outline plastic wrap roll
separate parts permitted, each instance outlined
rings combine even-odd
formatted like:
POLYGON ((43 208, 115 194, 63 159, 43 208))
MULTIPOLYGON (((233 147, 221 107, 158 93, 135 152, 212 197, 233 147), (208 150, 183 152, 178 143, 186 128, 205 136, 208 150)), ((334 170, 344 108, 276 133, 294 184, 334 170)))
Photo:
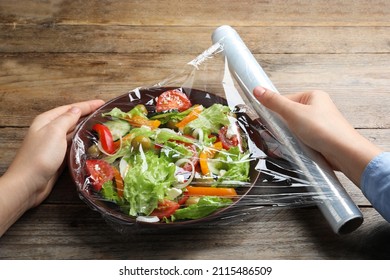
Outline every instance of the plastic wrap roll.
POLYGON ((294 161, 307 176, 313 188, 320 193, 327 193, 329 198, 318 203, 319 208, 335 233, 341 234, 351 232, 358 228, 363 222, 363 217, 361 212, 346 192, 337 178, 335 174, 326 161, 317 153, 306 146, 294 136, 279 118, 263 106, 254 98, 252 93, 254 88, 259 85, 277 92, 277 90, 269 78, 235 30, 229 26, 221 26, 214 31, 212 38, 213 43, 221 45, 229 66, 230 70, 237 81, 256 112, 264 119, 284 144, 289 152, 287 156, 289 161, 294 161))

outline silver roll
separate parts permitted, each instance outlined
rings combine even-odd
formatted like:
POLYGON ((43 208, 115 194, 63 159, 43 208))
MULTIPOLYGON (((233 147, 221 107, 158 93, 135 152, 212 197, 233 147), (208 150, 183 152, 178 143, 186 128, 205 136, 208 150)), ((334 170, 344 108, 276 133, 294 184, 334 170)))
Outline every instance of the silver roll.
POLYGON ((323 193, 327 194, 325 199, 320 200, 317 204, 319 208, 335 233, 339 234, 343 234, 351 232, 358 228, 363 222, 363 215, 342 186, 332 169, 322 156, 305 145, 291 133, 287 127, 278 116, 260 104, 253 96, 253 89, 257 86, 261 86, 269 89, 278 92, 274 85, 235 30, 229 26, 221 26, 214 31, 212 35, 212 40, 214 44, 220 44, 229 66, 229 69, 242 89, 245 95, 258 115, 267 121, 267 125, 271 127, 276 133, 289 152, 289 159, 298 165, 308 178, 311 185, 317 193, 323 193))

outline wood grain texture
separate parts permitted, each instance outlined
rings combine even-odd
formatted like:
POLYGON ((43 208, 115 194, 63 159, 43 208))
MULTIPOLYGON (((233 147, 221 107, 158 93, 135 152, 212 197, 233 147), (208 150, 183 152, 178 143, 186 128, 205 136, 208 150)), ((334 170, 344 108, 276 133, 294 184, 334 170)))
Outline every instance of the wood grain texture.
MULTIPOLYGON (((48 53, 55 52, 60 53, 64 52, 69 53, 150 53, 191 54, 196 55, 211 44, 211 34, 219 25, 208 27, 174 26, 137 26, 115 25, 56 25, 52 26, 24 24, 15 26, 2 24, 3 31, 0 35, 0 40, 7 43, 0 43, 0 51, 8 53, 29 52, 48 53)), ((353 53, 390 53, 390 27, 352 27, 322 26, 318 27, 308 26, 264 26, 252 27, 235 27, 253 54, 304 53, 334 54, 353 53)))
POLYGON ((138 0, 129 2, 125 0, 118 1, 112 0, 101 1, 97 0, 89 1, 56 0, 46 1, 35 1, 31 3, 26 0, 15 2, 11 0, 1 2, 0 22, 11 24, 44 24, 48 25, 65 24, 137 25, 192 26, 196 27, 203 26, 215 26, 228 23, 233 26, 327 26, 390 26, 387 16, 390 12, 390 8, 386 0, 364 1, 341 1, 333 0, 327 1, 291 0, 287 3, 282 0, 260 1, 250 0, 235 2, 227 0, 208 1, 204 0, 194 2, 189 0, 161 1, 157 0, 147 1, 138 0))
POLYGON ((372 208, 363 209, 366 220, 359 230, 345 236, 337 236, 332 232, 316 208, 298 209, 264 208, 247 216, 245 220, 233 220, 229 223, 196 226, 174 230, 158 231, 142 229, 125 229, 112 224, 108 225, 99 214, 91 211, 87 206, 81 205, 43 205, 38 208, 30 211, 5 234, 0 241, 0 259, 222 259, 366 259, 385 259, 390 257, 390 248, 387 241, 390 231, 390 227, 372 208))
MULTIPOLYGON (((180 69, 188 62, 211 45, 211 33, 220 25, 228 24, 235 28, 278 89, 283 94, 318 89, 327 90, 339 109, 358 131, 383 149, 390 150, 390 119, 387 114, 390 103, 390 6, 386 0, 328 1, 297 0, 239 1, 222 0, 210 1, 194 1, 184 0, 162 1, 93 0, 89 1, 53 0, 45 1, 1 0, 0 8, 0 175, 5 172, 21 144, 29 125, 37 114, 60 105, 93 98, 111 99, 136 87, 153 85, 180 69)), ((224 223, 210 224, 170 231, 127 230, 121 233, 81 201, 69 174, 69 170, 65 170, 50 195, 40 206, 27 212, 0 240, 0 259, 390 259, 389 239, 390 227, 371 206, 358 188, 341 173, 336 173, 342 184, 364 215, 365 221, 358 230, 345 236, 338 236, 333 233, 317 208, 265 207, 252 211, 242 219, 227 219, 224 223)), ((210 89, 218 88, 217 66, 211 66, 208 73, 213 82, 207 85, 210 89)))
MULTIPOLYGON (((139 86, 148 86, 156 84, 175 72, 197 56, 192 55, 162 54, 83 54, 20 53, 16 54, 0 54, 0 100, 2 104, 0 111, 0 126, 27 126, 35 115, 59 105, 87 99, 98 98, 109 100, 139 86), (30 105, 24 107, 23 115, 13 116, 20 106, 20 100, 30 105)), ((318 89, 328 91, 339 108, 356 128, 390 128, 390 119, 382 117, 387 114, 390 97, 388 92, 390 71, 389 67, 390 59, 388 54, 273 54, 260 54, 255 56, 281 93, 289 93, 318 89)), ((210 69, 210 81, 214 71, 210 69)))

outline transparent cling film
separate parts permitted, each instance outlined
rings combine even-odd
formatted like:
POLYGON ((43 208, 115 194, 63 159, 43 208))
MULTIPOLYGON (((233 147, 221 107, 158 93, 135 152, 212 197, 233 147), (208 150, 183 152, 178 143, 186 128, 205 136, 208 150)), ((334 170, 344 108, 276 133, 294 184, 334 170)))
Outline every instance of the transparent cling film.
POLYGON ((347 233, 357 228, 362 223, 362 215, 339 183, 331 169, 314 153, 297 140, 277 117, 254 100, 251 92, 257 84, 276 90, 272 83, 234 30, 227 26, 222 26, 213 33, 213 45, 191 61, 178 72, 152 86, 139 87, 108 102, 98 110, 80 123, 73 138, 69 160, 71 172, 81 198, 93 209, 100 212, 107 221, 119 230, 138 228, 170 228, 206 223, 233 222, 266 206, 302 207, 317 204, 334 231, 338 233, 347 233))

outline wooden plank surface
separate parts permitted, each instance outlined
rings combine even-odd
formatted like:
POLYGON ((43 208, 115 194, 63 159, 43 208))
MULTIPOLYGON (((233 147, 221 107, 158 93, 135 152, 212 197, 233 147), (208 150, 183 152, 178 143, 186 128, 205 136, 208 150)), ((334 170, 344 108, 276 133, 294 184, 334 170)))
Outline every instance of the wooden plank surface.
MULTIPOLYGON (((0 5, 0 174, 4 173, 21 143, 29 125, 36 115, 53 107, 86 99, 97 98, 109 100, 136 87, 155 84, 183 66, 211 45, 211 34, 219 25, 230 24, 236 29, 281 93, 321 89, 328 91, 340 110, 358 131, 385 150, 390 150, 390 120, 387 116, 390 102, 390 5, 384 0, 339 1, 335 0, 319 1, 302 0, 238 1, 191 1, 187 0, 157 1, 96 0, 86 1, 56 0, 19 1, 3 0, 0 5)), ((390 227, 370 205, 359 189, 342 174, 337 173, 342 184, 363 213, 366 220, 359 229, 345 237, 333 233, 316 207, 300 208, 266 207, 251 213, 242 221, 233 221, 227 224, 207 225, 162 232, 137 230, 121 234, 109 226, 100 216, 81 201, 66 169, 45 203, 27 213, 0 239, 0 259, 390 259, 390 249, 388 242, 390 227)))
POLYGON ((261 26, 265 25, 288 26, 390 26, 387 16, 390 12, 390 8, 385 0, 363 1, 342 1, 332 0, 326 1, 294 0, 287 1, 280 0, 262 1, 250 0, 233 2, 228 0, 219 0, 211 2, 206 0, 196 1, 186 0, 162 1, 156 0, 148 1, 138 0, 129 2, 125 0, 115 1, 116 0, 101 1, 97 0, 87 1, 58 0, 54 1, 36 1, 32 3, 26 0, 18 1, 2 0, 0 22, 12 24, 35 24, 39 23, 48 25, 63 24, 141 25, 160 25, 169 26, 182 25, 198 27, 203 26, 214 26, 228 23, 233 26, 261 26))
POLYGON ((109 225, 97 214, 84 205, 64 205, 60 207, 45 204, 29 212, 4 235, 0 241, 0 259, 222 259, 355 259, 390 259, 390 247, 387 243, 390 227, 371 207, 362 209, 366 219, 363 225, 353 233, 343 236, 335 235, 329 228, 316 208, 302 209, 265 208, 249 215, 242 221, 233 219, 230 223, 195 226, 181 229, 161 231, 140 229, 124 229, 114 225, 109 225))
MULTIPOLYGON (((0 113, 0 126, 27 126, 36 114, 62 104, 93 98, 111 99, 139 86, 147 86, 156 84, 196 57, 192 55, 158 54, 53 54, 19 53, 17 54, 0 54, 1 65, 0 80, 0 99, 2 103, 2 109, 0 113), (22 115, 14 116, 20 100, 31 105, 25 107, 22 115), (41 102, 43 93, 45 102, 41 102)), ((390 62, 389 54, 340 54, 336 55, 326 54, 261 54, 255 56, 260 62, 281 93, 290 93, 315 89, 322 89, 329 92, 339 108, 356 128, 390 128, 390 119, 381 117, 387 114, 390 97, 388 93, 390 70, 388 66, 390 62), (369 113, 356 114, 356 110, 369 113)))
MULTIPOLYGON (((2 25, 3 30, 0 34, 0 51, 9 53, 22 52, 44 52, 49 53, 53 52, 98 53, 154 53, 191 54, 196 55, 211 44, 211 33, 220 25, 215 25, 211 27, 168 26, 137 26, 115 25, 56 25, 52 26, 24 24, 18 25, 2 25), (26 40, 29 44, 23 44, 26 40)), ((348 27, 322 26, 318 27, 308 26, 252 26, 248 27, 235 27, 247 45, 254 54, 269 53, 275 54, 282 53, 329 53, 333 54, 352 53, 384 53, 390 51, 389 38, 390 27, 386 26, 374 27, 348 27)))

